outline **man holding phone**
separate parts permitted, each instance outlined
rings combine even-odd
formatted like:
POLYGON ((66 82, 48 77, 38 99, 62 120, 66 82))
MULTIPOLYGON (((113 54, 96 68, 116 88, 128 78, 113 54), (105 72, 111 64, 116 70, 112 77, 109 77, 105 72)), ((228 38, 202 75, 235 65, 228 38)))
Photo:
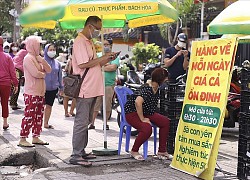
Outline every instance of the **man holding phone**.
POLYGON ((103 77, 101 67, 112 61, 117 57, 117 53, 112 53, 110 52, 98 58, 96 52, 94 45, 92 41, 93 38, 98 38, 100 31, 102 27, 102 23, 101 19, 97 16, 89 16, 86 21, 83 29, 78 35, 74 41, 72 57, 72 62, 73 74, 80 74, 82 77, 84 73, 87 73, 82 83, 80 90, 79 96, 76 100, 76 114, 74 122, 72 142, 73 151, 69 161, 71 164, 84 166, 87 167, 93 164, 87 160, 90 159, 96 158, 95 155, 84 152, 88 142, 88 126, 92 120, 94 107, 97 96, 104 96, 104 88, 103 77))
POLYGON ((164 61, 165 67, 167 67, 169 74, 169 81, 175 83, 178 76, 185 74, 188 67, 190 55, 190 52, 187 50, 186 49, 187 38, 186 34, 182 33, 181 32, 178 36, 178 43, 173 47, 167 48, 165 52, 165 57, 164 61))
MULTIPOLYGON (((115 82, 116 78, 116 71, 119 66, 119 60, 120 60, 118 56, 121 53, 119 52, 115 54, 115 60, 111 61, 108 63, 104 65, 105 79, 105 92, 106 112, 106 123, 107 123, 108 120, 111 114, 112 108, 112 102, 114 91, 115 82)), ((100 109, 102 105, 102 96, 98 96, 96 101, 94 109, 93 118, 91 123, 89 127, 89 129, 95 129, 94 123, 100 109)), ((104 53, 110 53, 112 50, 113 41, 112 38, 105 38, 104 41, 104 53)), ((106 131, 107 130, 109 130, 109 126, 106 124, 106 131)))

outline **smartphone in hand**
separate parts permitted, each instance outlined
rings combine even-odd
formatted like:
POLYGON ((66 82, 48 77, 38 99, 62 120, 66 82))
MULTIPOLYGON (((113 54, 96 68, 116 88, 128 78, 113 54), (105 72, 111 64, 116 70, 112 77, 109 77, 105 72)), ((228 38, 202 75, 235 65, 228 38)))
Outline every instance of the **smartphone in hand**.
POLYGON ((120 55, 121 51, 120 51, 116 53, 115 54, 115 59, 120 55))
POLYGON ((121 52, 122 51, 118 52, 115 53, 113 51, 110 56, 110 61, 112 61, 116 59, 119 55, 121 52))

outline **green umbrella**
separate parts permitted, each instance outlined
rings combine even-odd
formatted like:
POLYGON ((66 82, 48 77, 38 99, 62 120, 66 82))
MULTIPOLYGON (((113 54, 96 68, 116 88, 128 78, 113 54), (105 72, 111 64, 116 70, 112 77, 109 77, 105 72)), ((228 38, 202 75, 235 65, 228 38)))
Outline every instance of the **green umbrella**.
POLYGON ((227 39, 238 38, 238 43, 241 44, 246 44, 250 43, 250 35, 238 34, 224 34, 221 38, 227 39))
POLYGON ((113 28, 124 27, 127 21, 130 28, 131 28, 155 24, 160 24, 172 22, 176 21, 178 18, 178 14, 176 10, 167 0, 94 0, 71 0, 68 2, 56 0, 52 1, 46 0, 44 1, 38 1, 31 4, 20 16, 19 20, 21 25, 25 27, 40 27, 53 29, 57 22, 64 29, 78 29, 82 28, 84 24, 87 17, 92 15, 96 15, 102 17, 103 21, 103 28, 113 28))
POLYGON ((249 9, 250 5, 250 1, 236 1, 236 2, 232 4, 222 11, 208 26, 208 33, 212 35, 229 34, 250 34, 250 13, 249 9))

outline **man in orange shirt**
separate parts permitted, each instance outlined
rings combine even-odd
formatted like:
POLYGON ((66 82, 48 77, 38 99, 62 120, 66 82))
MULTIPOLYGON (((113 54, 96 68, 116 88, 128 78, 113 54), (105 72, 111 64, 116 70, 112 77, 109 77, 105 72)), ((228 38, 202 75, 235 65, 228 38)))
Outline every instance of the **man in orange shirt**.
POLYGON ((73 136, 72 141, 73 151, 71 157, 69 161, 72 164, 86 166, 91 166, 93 163, 86 161, 96 157, 92 154, 87 154, 85 151, 88 141, 88 126, 92 120, 94 107, 97 96, 104 96, 104 85, 102 72, 101 67, 110 61, 114 60, 117 56, 116 53, 108 53, 98 58, 97 57, 94 45, 92 41, 93 38, 97 38, 100 34, 100 31, 102 27, 102 22, 100 18, 96 16, 89 16, 85 23, 84 29, 79 33, 77 37, 74 41, 72 59, 73 74, 80 74, 82 77, 87 67, 89 69, 82 83, 80 91, 79 96, 76 101, 76 113, 73 130, 73 136))

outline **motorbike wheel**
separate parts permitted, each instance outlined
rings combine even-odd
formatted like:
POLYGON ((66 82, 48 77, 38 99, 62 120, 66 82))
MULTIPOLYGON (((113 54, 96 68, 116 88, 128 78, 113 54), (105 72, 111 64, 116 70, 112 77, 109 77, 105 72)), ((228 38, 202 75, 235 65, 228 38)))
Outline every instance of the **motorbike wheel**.
MULTIPOLYGON (((131 136, 135 136, 138 135, 139 132, 135 129, 133 129, 135 130, 131 129, 131 136)), ((118 113, 117 118, 117 122, 120 129, 120 126, 121 116, 119 112, 118 113)), ((126 129, 124 129, 123 132, 126 133, 126 129)))

